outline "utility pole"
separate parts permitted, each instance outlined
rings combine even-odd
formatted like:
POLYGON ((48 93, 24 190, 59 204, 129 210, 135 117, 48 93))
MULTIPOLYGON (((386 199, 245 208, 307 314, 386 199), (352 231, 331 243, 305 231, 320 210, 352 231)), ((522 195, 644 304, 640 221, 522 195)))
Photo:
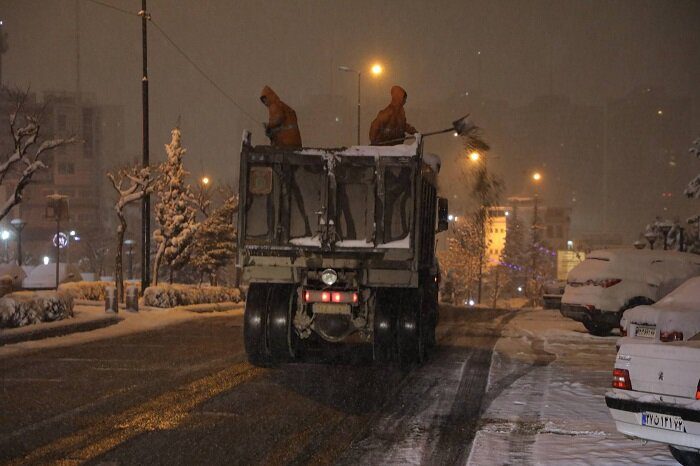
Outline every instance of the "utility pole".
POLYGON ((358 89, 357 112, 357 145, 359 146, 361 142, 360 130, 361 126, 360 124, 361 112, 361 71, 358 71, 358 89))
POLYGON ((0 85, 1 87, 3 82, 2 77, 2 57, 8 49, 7 34, 3 30, 3 22, 0 18, 0 85))
MULTIPOLYGON (((143 141, 142 166, 145 168, 150 165, 149 156, 149 138, 148 87, 147 54, 147 24, 150 19, 150 15, 147 11, 147 4, 146 0, 142 0, 142 9, 139 13, 142 19, 142 50, 143 68, 142 79, 143 131, 143 141)), ((142 294, 149 285, 151 281, 150 276, 150 196, 147 192, 143 197, 142 202, 142 269, 141 274, 142 294)))

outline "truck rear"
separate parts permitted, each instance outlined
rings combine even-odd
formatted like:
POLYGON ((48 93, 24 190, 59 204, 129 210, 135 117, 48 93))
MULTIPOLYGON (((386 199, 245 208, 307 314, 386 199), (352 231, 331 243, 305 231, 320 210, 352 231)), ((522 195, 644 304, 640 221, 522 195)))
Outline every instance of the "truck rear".
POLYGON ((263 365, 298 359, 300 345, 313 335, 336 344, 355 334, 372 344, 375 360, 408 364, 422 361, 428 347, 433 344, 438 315, 437 296, 439 273, 435 256, 435 232, 447 228, 447 204, 436 196, 439 158, 423 153, 420 135, 412 145, 386 146, 359 146, 337 149, 282 149, 265 146, 251 146, 249 132, 244 137, 241 154, 238 251, 244 277, 250 283, 244 319, 244 335, 247 354, 251 362, 263 365))

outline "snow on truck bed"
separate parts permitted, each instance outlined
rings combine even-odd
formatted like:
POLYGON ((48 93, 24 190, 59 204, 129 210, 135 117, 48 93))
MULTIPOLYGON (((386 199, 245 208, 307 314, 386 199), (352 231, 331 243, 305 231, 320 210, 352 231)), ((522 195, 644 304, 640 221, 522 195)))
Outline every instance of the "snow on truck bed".
MULTIPOLYGON (((307 155, 312 155, 327 156, 332 154, 340 156, 381 157, 410 157, 415 156, 418 152, 420 137, 417 137, 412 144, 402 144, 390 146, 370 146, 362 145, 352 146, 343 150, 339 151, 320 149, 304 149, 296 153, 307 155)), ((440 171, 441 161, 438 155, 427 153, 423 153, 423 161, 431 167, 436 173, 440 171)))

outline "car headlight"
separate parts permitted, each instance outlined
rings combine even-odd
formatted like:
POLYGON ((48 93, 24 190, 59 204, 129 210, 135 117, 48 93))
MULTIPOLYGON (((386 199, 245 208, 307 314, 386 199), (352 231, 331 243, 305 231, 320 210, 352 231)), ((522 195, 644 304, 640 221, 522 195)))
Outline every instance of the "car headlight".
POLYGON ((332 269, 327 269, 323 271, 321 275, 321 279, 326 285, 330 286, 336 283, 338 276, 336 271, 332 269))

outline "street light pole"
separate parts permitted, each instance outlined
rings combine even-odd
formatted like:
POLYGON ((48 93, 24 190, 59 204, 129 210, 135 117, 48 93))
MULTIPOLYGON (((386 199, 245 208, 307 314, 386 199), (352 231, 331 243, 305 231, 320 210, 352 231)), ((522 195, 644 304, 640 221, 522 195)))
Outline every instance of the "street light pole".
POLYGON ((21 236, 23 228, 25 227, 27 223, 18 218, 14 218, 10 223, 17 235, 17 263, 20 267, 22 264, 22 238, 21 236))
MULTIPOLYGON (((143 113, 142 130, 143 134, 142 165, 146 169, 149 165, 149 119, 148 96, 147 29, 147 23, 150 19, 150 15, 147 11, 147 0, 142 0, 142 10, 138 13, 142 18, 142 101, 143 113)), ((150 284, 150 196, 147 192, 142 199, 142 271, 141 275, 142 293, 150 284)))
POLYGON ((357 145, 359 146, 361 141, 360 140, 361 117, 361 73, 362 72, 358 71, 358 88, 357 111, 357 145))

